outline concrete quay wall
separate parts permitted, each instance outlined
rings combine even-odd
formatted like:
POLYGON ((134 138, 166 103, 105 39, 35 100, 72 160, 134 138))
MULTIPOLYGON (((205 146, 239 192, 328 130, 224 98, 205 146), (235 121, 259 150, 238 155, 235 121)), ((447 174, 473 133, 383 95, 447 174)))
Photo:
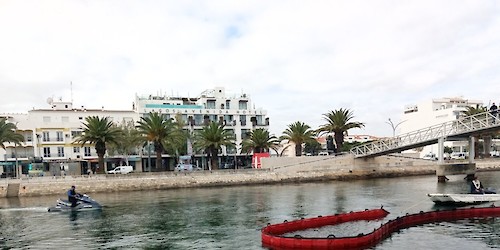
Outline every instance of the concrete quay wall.
MULTIPOLYGON (((232 186, 239 185, 276 184, 282 183, 361 179, 408 176, 415 175, 436 175, 436 164, 427 164, 416 166, 384 163, 385 159, 381 159, 381 163, 373 165, 350 165, 346 164, 330 165, 320 165, 313 169, 302 168, 297 171, 288 170, 288 171, 265 169, 226 170, 177 173, 168 172, 164 173, 139 173, 127 175, 110 175, 51 177, 40 177, 17 179, 6 179, 0 180, 0 197, 15 196, 21 197, 51 195, 64 193, 71 185, 75 185, 80 193, 114 192, 121 191, 160 190, 177 188, 200 187, 232 186)), ((476 165, 478 171, 489 170, 500 170, 500 160, 495 161, 478 161, 476 165)))

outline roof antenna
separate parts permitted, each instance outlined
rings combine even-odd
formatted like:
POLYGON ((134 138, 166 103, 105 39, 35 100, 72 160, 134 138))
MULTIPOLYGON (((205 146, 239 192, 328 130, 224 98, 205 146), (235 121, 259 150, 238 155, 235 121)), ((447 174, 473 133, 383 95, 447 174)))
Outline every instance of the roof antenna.
POLYGON ((71 80, 70 82, 70 86, 71 100, 71 104, 73 104, 73 85, 71 80))

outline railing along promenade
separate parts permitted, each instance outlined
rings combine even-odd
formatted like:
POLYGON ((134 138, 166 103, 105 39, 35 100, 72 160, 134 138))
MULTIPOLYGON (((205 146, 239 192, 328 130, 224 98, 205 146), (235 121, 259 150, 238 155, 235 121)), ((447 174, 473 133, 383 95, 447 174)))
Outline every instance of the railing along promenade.
POLYGON ((460 117, 456 120, 439 124, 404 134, 391 138, 382 139, 364 144, 351 149, 351 153, 357 158, 379 156, 399 152, 410 149, 420 147, 437 143, 440 138, 447 140, 456 140, 462 138, 466 138, 471 136, 500 130, 500 120, 498 115, 494 115, 489 112, 484 112, 475 115, 460 117))

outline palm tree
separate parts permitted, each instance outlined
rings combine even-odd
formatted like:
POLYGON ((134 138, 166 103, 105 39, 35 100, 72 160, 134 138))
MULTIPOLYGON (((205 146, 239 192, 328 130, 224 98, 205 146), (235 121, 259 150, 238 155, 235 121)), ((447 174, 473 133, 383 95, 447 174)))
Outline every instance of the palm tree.
POLYGON ((191 136, 189 130, 182 130, 187 125, 182 119, 182 115, 177 114, 174 121, 172 122, 173 128, 170 134, 163 142, 164 150, 171 155, 174 155, 176 158, 187 153, 188 149, 187 150, 188 139, 191 136))
POLYGON ((243 140, 242 144, 242 152, 249 153, 253 151, 254 153, 258 153, 269 152, 271 148, 277 152, 279 141, 276 136, 270 134, 268 130, 261 128, 259 128, 252 131, 247 139, 243 140))
POLYGON ((314 132, 312 131, 310 126, 302 122, 298 121, 296 122, 288 125, 288 127, 284 132, 283 130, 283 134, 280 138, 280 140, 288 140, 289 142, 293 142, 295 145, 295 155, 297 156, 301 156, 302 154, 302 144, 311 140, 315 140, 314 137, 314 132))
POLYGON ((317 130, 318 134, 325 133, 334 133, 334 137, 337 149, 341 151, 344 140, 344 137, 349 129, 356 128, 360 128, 364 127, 364 124, 360 122, 351 122, 350 120, 354 118, 352 110, 340 108, 342 109, 328 112, 330 113, 323 114, 323 118, 328 122, 323 125, 317 130))
POLYGON ((466 116, 469 116, 478 114, 483 113, 487 111, 487 108, 483 106, 479 106, 475 107, 471 106, 467 106, 465 111, 462 111, 461 113, 466 116))
POLYGON ((194 138, 195 138, 194 147, 198 150, 204 150, 207 154, 207 156, 210 160, 211 169, 218 169, 218 153, 222 148, 222 146, 230 146, 228 147, 235 146, 234 140, 235 142, 234 134, 229 131, 224 129, 225 126, 213 121, 206 126, 201 130, 196 131, 194 138))
POLYGON ((5 149, 5 143, 13 143, 19 145, 23 142, 24 142, 24 136, 20 134, 16 133, 17 126, 15 124, 8 122, 5 118, 1 118, 0 121, 0 144, 1 148, 5 149))
POLYGON ((173 134, 176 129, 171 119, 167 119, 165 115, 157 112, 151 112, 147 117, 141 117, 137 127, 140 133, 145 137, 147 141, 153 142, 155 153, 156 151, 156 162, 155 167, 157 168, 162 166, 162 154, 165 148, 169 137, 173 134))
POLYGON ((106 152, 108 144, 117 144, 120 137, 120 129, 119 129, 106 117, 101 118, 97 116, 90 116, 86 117, 82 134, 75 139, 75 143, 81 143, 82 147, 85 143, 95 144, 95 149, 98 156, 98 163, 101 168, 100 172, 104 172, 104 156, 106 152))
POLYGON ((130 165, 129 164, 128 156, 137 152, 137 150, 144 142, 144 138, 140 132, 135 128, 132 122, 124 123, 119 126, 120 132, 119 137, 117 140, 117 144, 110 144, 108 148, 108 152, 112 153, 116 153, 125 156, 126 165, 130 165))

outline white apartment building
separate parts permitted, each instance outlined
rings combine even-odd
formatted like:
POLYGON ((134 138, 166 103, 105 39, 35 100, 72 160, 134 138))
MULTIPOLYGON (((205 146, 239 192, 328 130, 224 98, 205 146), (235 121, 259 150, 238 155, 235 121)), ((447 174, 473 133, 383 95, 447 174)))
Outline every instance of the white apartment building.
MULTIPOLYGON (((26 165, 32 162, 42 161, 50 164, 52 174, 59 174, 61 167, 67 171, 74 173, 82 172, 93 164, 97 164, 97 155, 93 146, 87 145, 83 146, 79 144, 74 143, 75 138, 82 133, 82 126, 86 117, 91 116, 108 117, 114 122, 118 124, 122 122, 135 122, 138 118, 138 114, 131 110, 122 110, 86 109, 85 107, 75 108, 71 102, 57 101, 49 100, 50 108, 44 109, 34 109, 27 112, 27 114, 1 114, 0 118, 6 118, 8 122, 17 124, 18 132, 24 136, 25 140, 22 144, 17 146, 11 143, 6 144, 6 150, 0 153, 0 160, 4 161, 4 165, 12 165, 16 162, 26 168, 26 165), (74 166, 70 171, 69 166, 74 166)), ((7 169, 0 169, 1 173, 7 169)))
MULTIPOLYGON (((456 120, 462 112, 466 110, 466 107, 470 106, 475 108, 483 106, 483 102, 479 100, 471 100, 460 97, 454 97, 448 98, 433 99, 429 101, 425 101, 416 105, 409 105, 405 107, 399 127, 400 129, 400 134, 403 134, 415 131, 435 125, 451 121, 456 120)), ((462 152, 466 150, 465 148, 468 144, 467 142, 455 141, 448 141, 443 145, 450 147, 452 147, 454 152, 462 152)), ((432 153, 437 154, 438 149, 437 144, 433 145, 425 146, 420 153, 422 158, 425 154, 432 153)))
POLYGON ((141 116, 144 116, 151 112, 160 112, 170 118, 174 118, 179 114, 186 125, 186 129, 192 132, 199 130, 210 122, 214 121, 222 124, 235 135, 237 148, 223 148, 222 155, 240 154, 241 150, 238 145, 242 142, 253 129, 262 128, 269 129, 269 119, 267 116, 267 111, 260 108, 255 108, 251 101, 250 97, 245 93, 239 94, 226 94, 225 88, 217 87, 216 88, 204 91, 197 97, 189 97, 155 96, 151 95, 143 97, 136 96, 136 101, 133 109, 141 116))
MULTIPOLYGON (((134 123, 151 112, 160 112, 171 118, 175 118, 178 113, 186 124, 186 129, 193 131, 200 129, 210 121, 216 121, 226 125, 226 129, 232 130, 236 137, 236 145, 239 145, 251 130, 257 128, 269 128, 269 119, 265 110, 254 108, 248 95, 244 94, 229 96, 225 94, 225 88, 219 88, 203 91, 199 97, 192 98, 188 97, 152 96, 142 97, 136 96, 136 100, 131 110, 119 110, 89 109, 82 107, 75 108, 71 102, 49 100, 50 109, 33 109, 24 114, 0 114, 0 118, 6 118, 8 122, 16 124, 19 132, 26 138, 20 147, 10 143, 5 145, 7 150, 0 149, 0 173, 7 171, 13 167, 15 162, 22 165, 25 170, 29 163, 39 160, 51 164, 51 171, 56 171, 55 167, 60 165, 67 170, 68 165, 73 166, 72 174, 84 174, 87 168, 95 168, 97 163, 97 155, 93 146, 75 144, 74 140, 82 131, 82 127, 86 117, 91 116, 108 117, 117 124, 128 122, 134 123)), ((222 156, 229 161, 236 162, 237 156, 246 161, 246 157, 240 155, 240 147, 223 149, 222 156)), ((142 166, 146 166, 146 157, 150 157, 139 152, 139 155, 129 157, 137 171, 143 171, 142 166)), ((108 163, 108 169, 119 163, 108 163)))

